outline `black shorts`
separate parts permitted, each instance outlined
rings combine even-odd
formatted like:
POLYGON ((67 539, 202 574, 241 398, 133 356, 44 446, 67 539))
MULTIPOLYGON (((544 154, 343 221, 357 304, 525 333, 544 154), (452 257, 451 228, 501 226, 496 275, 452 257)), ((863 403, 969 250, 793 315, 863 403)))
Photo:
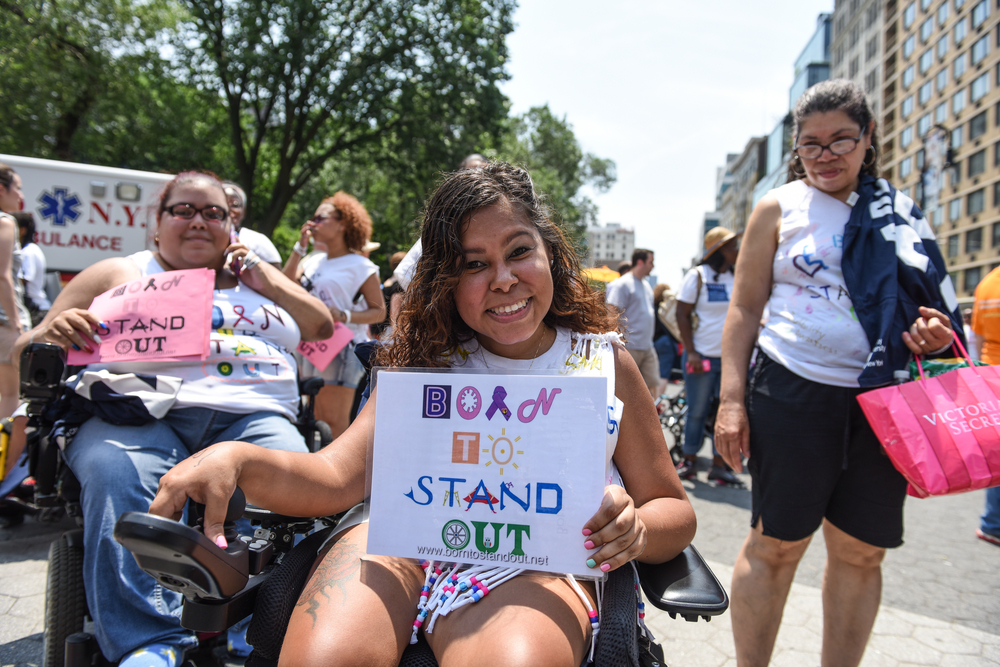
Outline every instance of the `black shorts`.
POLYGON ((855 398, 863 389, 823 385, 798 376, 764 354, 759 354, 746 392, 750 435, 750 455, 748 466, 752 479, 752 527, 762 518, 764 535, 786 541, 797 541, 812 535, 820 526, 824 517, 839 529, 868 544, 886 549, 902 545, 904 504, 907 482, 889 461, 855 398))

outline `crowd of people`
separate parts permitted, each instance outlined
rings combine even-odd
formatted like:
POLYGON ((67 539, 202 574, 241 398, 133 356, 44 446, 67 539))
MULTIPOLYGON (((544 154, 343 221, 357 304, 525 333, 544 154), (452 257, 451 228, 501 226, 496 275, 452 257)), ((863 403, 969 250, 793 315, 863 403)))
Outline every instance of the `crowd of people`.
MULTIPOLYGON (((697 524, 682 481, 696 479, 707 423, 716 411, 709 481, 743 489, 744 465, 752 478, 750 532, 736 560, 731 593, 732 625, 739 666, 768 664, 796 567, 816 530, 825 537, 823 664, 859 665, 881 600, 881 559, 901 543, 905 480, 886 457, 854 398, 865 389, 889 384, 913 355, 945 355, 963 318, 941 285, 948 277, 935 242, 923 240, 924 268, 896 261, 894 244, 878 231, 869 204, 883 196, 896 204, 896 224, 908 224, 914 204, 879 176, 879 129, 864 94, 854 83, 834 79, 809 88, 794 109, 794 145, 786 184, 768 193, 755 208, 744 233, 716 227, 705 234, 703 254, 676 291, 650 283, 654 251, 636 248, 627 269, 602 292, 587 282, 575 252, 525 169, 473 155, 444 177, 425 205, 419 242, 391 257, 394 273, 384 283, 367 253, 373 249, 371 218, 360 200, 342 191, 320 202, 284 265, 270 240, 244 225, 247 196, 237 185, 203 172, 183 172, 165 186, 157 209, 155 248, 99 262, 75 276, 51 304, 44 293, 45 258, 32 246, 32 222, 0 212, 0 351, 0 417, 16 412, 18 355, 31 341, 90 351, 99 343, 100 319, 89 310, 95 297, 130 280, 167 271, 201 268, 214 270, 212 345, 208 361, 91 363, 85 370, 108 377, 133 373, 178 378, 162 414, 137 424, 105 414, 79 420, 62 454, 82 485, 87 600, 102 654, 126 667, 177 667, 198 638, 176 621, 182 599, 147 576, 110 534, 120 513, 139 510, 179 519, 189 498, 206 504, 205 535, 225 548, 222 517, 237 484, 254 504, 288 515, 317 516, 348 512, 320 554, 288 628, 283 664, 396 664, 409 639, 425 573, 415 561, 367 554, 363 512, 368 436, 375 418, 375 400, 351 414, 365 375, 355 346, 375 338, 375 364, 390 367, 597 372, 608 378, 607 484, 603 501, 578 534, 596 574, 633 562, 665 563, 692 542, 697 524), (297 378, 323 378, 315 415, 330 425, 335 443, 312 453, 294 426, 299 400, 297 378), (688 407, 679 465, 673 465, 654 401, 682 376, 688 407), (251 382, 230 383, 211 369, 232 360, 235 348, 251 350, 276 370, 251 382), (351 339, 324 369, 296 351, 299 342, 327 340, 345 326, 351 339)), ((441 664, 581 664, 594 637, 599 586, 560 576, 513 576, 475 606, 442 618, 425 638, 441 664)), ((985 363, 1000 362, 1000 268, 978 288, 970 325, 985 363)), ((0 211, 18 212, 22 203, 20 176, 0 164, 0 211)), ((979 538, 1000 546, 1000 494, 990 488, 979 538)))

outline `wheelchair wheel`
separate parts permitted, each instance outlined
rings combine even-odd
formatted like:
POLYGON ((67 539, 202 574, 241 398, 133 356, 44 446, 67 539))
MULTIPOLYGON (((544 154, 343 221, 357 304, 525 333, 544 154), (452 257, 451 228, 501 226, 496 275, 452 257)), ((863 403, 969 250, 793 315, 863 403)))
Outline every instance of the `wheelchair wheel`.
POLYGON ((319 443, 317 451, 325 447, 332 442, 333 438, 332 431, 329 425, 324 421, 317 421, 315 425, 317 434, 319 438, 319 443))
POLYGON ((84 589, 83 566, 83 547, 64 534, 52 542, 49 552, 45 607, 44 648, 43 667, 62 667, 64 663, 65 640, 69 635, 83 631, 85 619, 88 613, 84 589))

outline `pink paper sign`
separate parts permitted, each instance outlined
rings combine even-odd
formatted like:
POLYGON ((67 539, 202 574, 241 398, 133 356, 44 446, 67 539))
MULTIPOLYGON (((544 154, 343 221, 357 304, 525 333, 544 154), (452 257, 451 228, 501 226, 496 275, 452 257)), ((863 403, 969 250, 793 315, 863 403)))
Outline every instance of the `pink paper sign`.
POLYGON ((352 340, 354 335, 353 331, 341 323, 336 322, 333 336, 323 341, 308 342, 304 341, 300 342, 297 351, 313 364, 321 372, 325 370, 335 356, 352 340))
POLYGON ((88 310, 105 325, 97 330, 102 342, 93 353, 70 349, 67 358, 69 365, 82 365, 99 362, 140 361, 176 361, 207 358, 209 351, 209 338, 215 272, 209 269, 192 269, 151 274, 118 286, 96 297, 88 310))

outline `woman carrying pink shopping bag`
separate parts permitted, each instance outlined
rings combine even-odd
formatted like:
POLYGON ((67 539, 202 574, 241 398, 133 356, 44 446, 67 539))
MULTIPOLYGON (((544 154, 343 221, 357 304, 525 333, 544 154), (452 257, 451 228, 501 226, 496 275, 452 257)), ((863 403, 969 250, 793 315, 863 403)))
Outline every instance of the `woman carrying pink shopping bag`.
POLYGON ((723 335, 721 393, 715 444, 729 465, 739 471, 746 455, 752 479, 752 528, 735 565, 731 595, 732 622, 738 663, 743 667, 768 663, 795 570, 814 532, 822 526, 828 554, 823 589, 824 613, 823 664, 858 665, 863 655, 881 598, 881 563, 886 549, 902 545, 902 509, 907 483, 884 455, 855 398, 862 391, 892 383, 894 371, 904 369, 911 355, 944 352, 961 321, 954 292, 931 229, 910 198, 879 177, 880 146, 877 122, 861 89, 847 80, 831 80, 808 89, 794 109, 794 143, 787 184, 766 194, 750 217, 736 269, 736 280, 723 335), (751 374, 747 371, 755 342, 760 351, 751 374), (760 328, 765 305, 769 316, 760 328))

